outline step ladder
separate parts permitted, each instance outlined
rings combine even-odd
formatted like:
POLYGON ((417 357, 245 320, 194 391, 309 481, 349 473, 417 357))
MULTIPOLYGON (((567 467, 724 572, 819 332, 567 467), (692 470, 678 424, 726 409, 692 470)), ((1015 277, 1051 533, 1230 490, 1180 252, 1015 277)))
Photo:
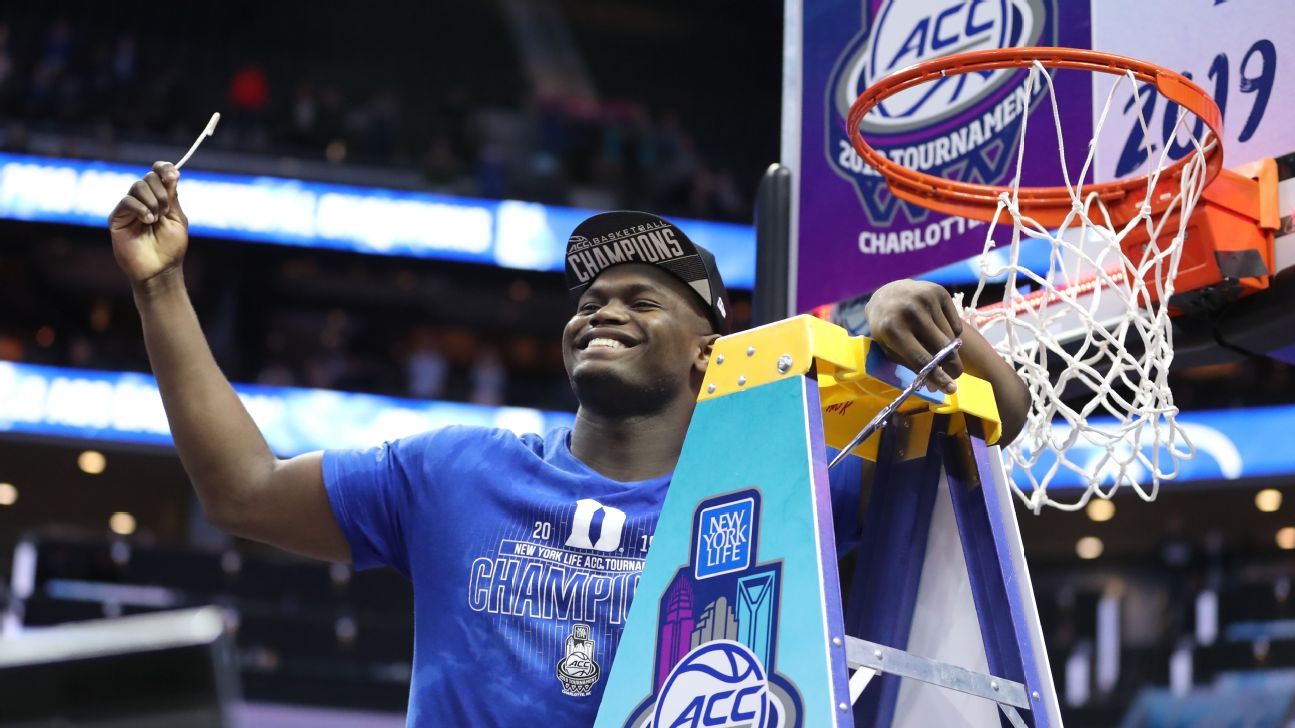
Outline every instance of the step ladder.
MULTIPOLYGON (((717 341, 595 722, 599 728, 688 726, 954 728, 961 726, 1060 727, 1060 716, 1008 484, 995 445, 1001 430, 989 383, 963 374, 953 395, 925 391, 920 375, 891 363, 871 341, 813 317, 799 316, 723 338, 717 341), (843 610, 827 448, 841 449, 845 469, 875 464, 848 597, 843 610)), ((836 495, 856 493, 860 481, 851 479, 836 495)))

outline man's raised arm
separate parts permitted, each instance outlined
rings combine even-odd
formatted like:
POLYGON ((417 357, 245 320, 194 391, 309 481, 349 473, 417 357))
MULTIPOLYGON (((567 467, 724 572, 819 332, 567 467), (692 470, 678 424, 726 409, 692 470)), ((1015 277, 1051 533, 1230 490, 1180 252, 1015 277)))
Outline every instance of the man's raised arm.
POLYGON ((213 358, 185 288, 182 265, 188 242, 188 223, 176 192, 180 173, 171 163, 157 162, 145 177, 135 182, 110 215, 109 226, 115 258, 129 279, 141 318, 146 346, 179 455, 210 521, 229 533, 274 545, 304 555, 332 561, 350 561, 350 549, 333 516, 324 485, 320 453, 305 454, 286 461, 276 457, 213 358))

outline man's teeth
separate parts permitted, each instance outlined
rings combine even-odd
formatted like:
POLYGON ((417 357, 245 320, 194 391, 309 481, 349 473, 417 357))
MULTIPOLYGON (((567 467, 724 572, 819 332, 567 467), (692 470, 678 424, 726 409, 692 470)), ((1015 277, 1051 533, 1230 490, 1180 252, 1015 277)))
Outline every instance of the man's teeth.
POLYGON ((627 347, 622 343, 616 340, 601 337, 592 339, 588 344, 586 348, 605 347, 617 349, 623 349, 627 347))

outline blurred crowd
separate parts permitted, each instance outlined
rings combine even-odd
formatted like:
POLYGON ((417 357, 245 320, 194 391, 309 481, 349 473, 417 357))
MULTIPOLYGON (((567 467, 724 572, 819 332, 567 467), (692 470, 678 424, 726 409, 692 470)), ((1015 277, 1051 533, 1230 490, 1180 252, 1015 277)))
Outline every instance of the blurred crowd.
POLYGON ((561 354, 556 337, 546 340, 534 336, 484 335, 459 326, 401 325, 393 340, 364 325, 358 318, 339 309, 329 311, 323 331, 304 351, 288 343, 291 337, 279 329, 268 334, 261 362, 251 363, 250 380, 262 385, 306 387, 381 394, 421 399, 456 401, 491 406, 530 406, 548 409, 573 409, 561 362, 561 354))
MULTIPOLYGON (((527 336, 482 336, 461 327, 408 326, 391 345, 369 348, 372 334, 358 335, 344 333, 355 328, 352 317, 339 309, 331 312, 319 338, 304 350, 287 345, 290 337, 277 330, 267 337, 264 347, 245 351, 246 366, 235 368, 235 380, 273 386, 306 387, 413 398, 463 402, 493 406, 531 406, 549 409, 572 409, 557 343, 527 336)), ((149 371, 138 333, 128 334, 111 324, 113 317, 133 314, 101 298, 92 305, 88 326, 60 327, 49 323, 32 331, 8 330, 0 333, 0 360, 113 371, 149 371)))
POLYGON ((0 21, 0 150, 31 151, 33 134, 58 134, 61 155, 109 157, 114 146, 124 141, 187 144, 213 109, 222 111, 223 121, 211 147, 269 156, 299 158, 337 166, 356 165, 417 169, 428 188, 453 194, 518 199, 591 208, 643 208, 669 214, 744 222, 751 218, 750 195, 742 191, 733 171, 708 159, 676 110, 650 109, 638 102, 537 97, 523 90, 499 93, 464 64, 461 81, 449 86, 419 83, 417 77, 356 78, 325 57, 299 59, 299 64, 240 62, 228 55, 206 58, 200 53, 163 54, 132 31, 107 32, 62 18, 25 27, 0 21))
MULTIPOLYGON (((201 262, 189 267, 190 289, 217 359, 231 380, 277 386, 306 387, 424 399, 571 410, 575 405, 565 377, 559 340, 560 324, 480 327, 458 319, 450 311, 438 316, 419 307, 391 307, 370 302, 343 307, 326 299, 302 301, 294 291, 283 293, 276 284, 265 285, 272 293, 236 295, 220 286, 224 271, 205 272, 201 262)), ((106 287, 117 284, 113 294, 92 290, 77 292, 46 276, 41 261, 0 253, 0 306, 9 313, 0 322, 0 360, 110 371, 150 371, 137 316, 119 273, 105 267, 106 287)), ((493 282, 468 275, 466 284, 479 286, 500 299, 482 313, 493 316, 515 307, 534 306, 531 283, 520 278, 495 291, 493 282)), ((375 268, 347 273, 373 287, 412 290, 417 284, 391 261, 379 259, 375 268)), ((92 230, 82 242, 50 241, 47 245, 72 249, 71 256, 101 258, 108 245, 92 230)), ((281 265, 261 255, 253 262, 275 272, 314 267, 308 252, 281 265)), ((303 275, 305 285, 328 284, 327 275, 303 275)))
MULTIPOLYGON (((221 366, 234 381, 463 402, 570 410, 576 406, 566 379, 560 344, 560 329, 572 310, 556 277, 465 266, 442 272, 435 261, 416 265, 405 259, 295 250, 205 240, 190 256, 186 272, 201 319, 221 366)), ((25 241, 0 255, 0 360, 114 371, 149 371, 137 317, 124 280, 111 261, 105 234, 93 229, 78 230, 72 238, 53 237, 36 227, 24 226, 25 241)), ((1190 410, 1295 403, 1295 381, 1289 366, 1269 358, 1251 357, 1232 362, 1179 370, 1171 376, 1177 406, 1190 410), (1256 398, 1253 382, 1265 382, 1262 400, 1256 398)), ((746 292, 734 291, 733 314, 740 328, 748 325, 752 309, 746 292)))
MULTIPOLYGON (((749 220, 751 203, 732 171, 708 159, 679 111, 638 102, 538 96, 527 91, 497 17, 484 15, 453 24, 462 31, 423 49, 387 42, 391 57, 367 58, 361 71, 346 62, 371 51, 371 29, 348 36, 336 17, 315 18, 268 6, 194 9, 189 15, 207 13, 179 30, 152 22, 144 6, 129 5, 118 18, 96 10, 50 20, 50 12, 0 10, 0 150, 50 152, 49 139, 59 144, 54 153, 112 158, 113 147, 154 143, 186 147, 214 107, 225 117, 203 155, 237 152, 269 159, 290 158, 343 168, 416 170, 425 187, 453 194, 530 200, 595 209, 629 207, 714 219, 749 220), (273 37, 234 54, 224 45, 241 13, 287 13, 296 23, 317 22, 272 55, 273 37), (478 51, 495 62, 475 65, 472 48, 494 44, 478 51), (347 38, 347 47, 330 46, 330 31, 347 38), (437 69, 436 58, 455 58, 454 68, 437 69)), ((368 267, 376 284, 349 300, 333 295, 323 278, 313 284, 320 292, 307 307, 271 295, 257 297, 258 286, 209 302, 209 333, 229 372, 236 380, 482 403, 561 408, 572 406, 556 338, 566 310, 560 300, 551 314, 536 314, 531 281, 489 281, 488 274, 461 270, 462 285, 484 295, 480 318, 470 320, 451 295, 421 314, 389 299, 374 311, 354 304, 388 291, 414 293, 403 263, 366 260, 347 265, 368 267)), ((9 315, 0 322, 0 358, 110 370, 147 371, 136 318, 114 270, 93 296, 85 280, 56 283, 45 276, 84 259, 27 261, 0 256, 0 303, 9 315)), ((1266 359, 1250 359, 1177 374, 1177 402, 1186 409, 1246 405, 1252 381, 1270 382, 1268 401, 1295 401, 1289 368, 1266 359)), ((318 265, 307 252, 295 263, 284 263, 283 279, 311 280, 318 265)), ((77 245, 103 245, 98 233, 86 230, 77 245)), ((411 31, 370 19, 392 34, 411 31)), ((436 12, 477 12, 457 6, 436 12)))
MULTIPOLYGON (((286 6, 239 3, 190 9, 181 17, 161 18, 146 4, 127 2, 111 11, 94 5, 70 15, 17 7, 0 9, 0 150, 138 162, 145 149, 186 147, 214 109, 223 119, 197 164, 227 155, 282 162, 298 178, 326 166, 334 181, 362 171, 365 185, 390 174, 393 186, 410 185, 456 195, 519 199, 594 209, 626 207, 711 219, 749 221, 750 197, 731 170, 707 158, 685 118, 697 113, 632 101, 538 95, 529 91, 498 10, 473 5, 403 9, 404 22, 331 6, 305 14, 286 6), (407 41, 429 18, 461 30, 417 48, 407 41), (277 27, 286 19, 294 23, 292 42, 246 32, 249 27, 277 27)), ((487 272, 457 271, 461 290, 419 310, 382 294, 450 287, 451 281, 417 282, 401 261, 351 260, 336 279, 357 289, 349 298, 338 295, 312 252, 285 262, 279 254, 240 246, 237 254, 276 272, 273 281, 247 285, 237 296, 226 283, 237 271, 188 269, 200 314, 221 364, 234 380, 466 402, 572 409, 557 340, 566 303, 536 305, 551 281, 497 280, 487 272), (467 288, 482 296, 477 319, 465 314, 467 288), (307 302, 264 290, 310 290, 307 302)), ((136 315, 96 230, 77 231, 66 238, 14 227, 4 234, 32 245, 0 252, 0 359, 105 370, 148 371, 136 315)))

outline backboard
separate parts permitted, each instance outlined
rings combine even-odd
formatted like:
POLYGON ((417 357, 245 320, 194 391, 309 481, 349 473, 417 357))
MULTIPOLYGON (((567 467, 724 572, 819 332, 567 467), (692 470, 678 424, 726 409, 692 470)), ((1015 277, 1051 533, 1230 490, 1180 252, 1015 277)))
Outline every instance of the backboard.
MULTIPOLYGON (((915 63, 966 51, 1029 46, 1067 46, 1127 55, 1182 72, 1214 98, 1223 118, 1224 167, 1235 169, 1263 159, 1279 158, 1281 217, 1269 289, 1235 302, 1210 290, 1200 311, 1173 318, 1173 351, 1153 359, 1178 366, 1214 363, 1253 354, 1295 359, 1295 328, 1285 325, 1295 293, 1290 212, 1295 208, 1295 187, 1287 154, 1295 150, 1295 131, 1281 121, 1295 87, 1280 58, 1295 47, 1295 36, 1280 2, 1186 4, 1162 0, 1132 4, 1103 0, 1073 3, 1054 0, 1016 0, 955 2, 788 2, 782 161, 790 172, 788 308, 792 313, 824 307, 833 320, 857 332, 863 321, 861 296, 898 277, 927 277, 945 284, 974 284, 985 262, 993 270, 1004 255, 1001 227, 988 247, 986 224, 941 214, 897 200, 882 177, 859 157, 850 142, 846 114, 854 98, 879 79, 915 63)), ((1028 85, 1026 72, 1005 69, 938 78, 889 98, 859 125, 869 144, 895 163, 937 176, 988 185, 1007 185, 1020 163, 1022 187, 1061 185, 1063 170, 1079 170, 1092 147, 1094 163, 1089 181, 1102 182, 1146 174, 1148 156, 1163 152, 1176 159, 1189 152, 1177 123, 1178 107, 1148 86, 1128 83, 1123 98, 1108 93, 1118 76, 1062 71, 1051 74, 1059 104, 1054 125, 1053 98, 1028 85)), ((1096 324, 1110 330, 1128 317, 1128 308, 1111 299, 1111 310, 1076 319, 1074 341, 1048 328, 1065 347, 1086 346, 1084 334, 1096 324)), ((1022 246, 1023 267, 1043 272, 1051 249, 1045 240, 1032 240, 1022 246)), ((1232 272, 1219 259, 1220 291, 1228 291, 1232 272)), ((986 328, 991 342, 1004 332, 986 328)))
MULTIPOLYGON (((880 0, 789 0, 786 6, 782 163, 793 172, 790 218, 789 314, 859 296, 895 278, 934 274, 942 283, 970 282, 979 268, 972 259, 983 248, 985 225, 903 204, 890 195, 881 177, 859 159, 850 146, 845 127, 845 112, 858 93, 882 76, 916 62, 967 50, 1030 45, 1055 45, 1095 49, 1138 57, 1185 73, 1214 96, 1224 114, 1225 165, 1230 167, 1295 151, 1295 130, 1282 120, 1295 107, 1295 75, 1284 72, 1283 53, 1295 52, 1295 31, 1280 0, 1211 3, 1025 0, 951 2, 880 0)), ((1004 71, 958 78, 897 99, 865 120, 864 133, 893 160, 929 173, 976 182, 1003 184, 1014 170, 1019 116, 1029 113, 1034 130, 1052 128, 1042 95, 1025 96, 1024 74, 1004 71)), ((1056 184, 1062 157, 1076 169, 1084 157, 1110 76, 1073 74, 1057 77, 1059 94, 1067 100, 1064 150, 1051 133, 1034 133, 1026 138, 1024 184, 1056 184)), ((1146 147, 1162 148, 1170 139, 1176 108, 1150 92, 1138 103, 1115 107, 1096 154, 1095 179, 1102 181, 1137 174, 1146 147), (1147 117, 1151 134, 1143 135, 1136 121, 1139 111, 1147 117)), ((1283 210, 1295 204, 1288 188, 1283 210)))

